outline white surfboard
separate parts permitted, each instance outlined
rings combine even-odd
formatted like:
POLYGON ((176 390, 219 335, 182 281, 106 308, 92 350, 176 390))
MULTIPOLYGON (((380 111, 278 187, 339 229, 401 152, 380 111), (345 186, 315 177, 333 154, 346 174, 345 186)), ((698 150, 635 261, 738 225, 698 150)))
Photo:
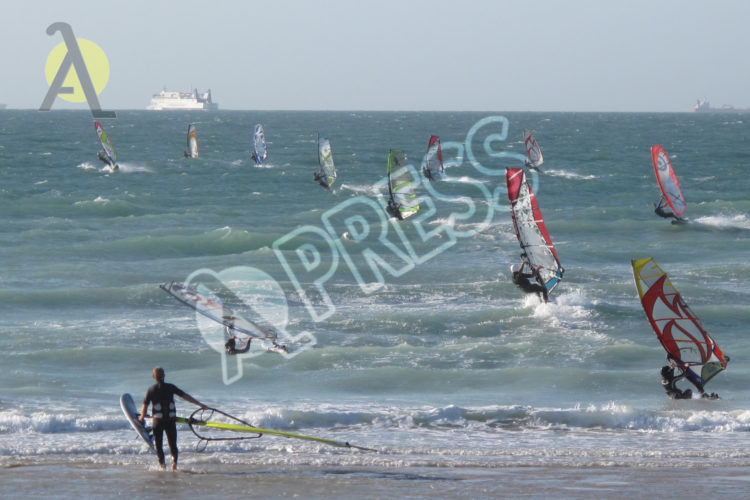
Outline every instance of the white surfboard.
POLYGON ((148 430, 138 419, 138 411, 132 397, 129 393, 123 393, 120 399, 120 403, 122 410, 132 427, 145 442, 154 450, 153 437, 151 433, 149 428, 148 430))

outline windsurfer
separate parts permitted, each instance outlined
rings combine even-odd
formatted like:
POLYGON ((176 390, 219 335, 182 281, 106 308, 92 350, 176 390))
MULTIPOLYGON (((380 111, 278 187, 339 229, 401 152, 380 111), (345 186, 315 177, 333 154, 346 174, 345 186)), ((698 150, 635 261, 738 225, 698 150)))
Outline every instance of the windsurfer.
POLYGON ((675 376, 674 372, 675 368, 674 361, 669 360, 669 365, 663 366, 661 370, 662 382, 668 396, 672 399, 692 399, 692 390, 689 388, 683 391, 676 387, 676 382, 685 377, 684 371, 679 375, 675 376))
POLYGON ((427 179, 432 181, 433 179, 430 169, 425 166, 423 169, 423 173, 424 175, 427 179))
POLYGON ((538 279, 538 268, 536 269, 529 265, 532 269, 532 273, 523 273, 523 270, 527 263, 524 259, 521 264, 520 268, 516 269, 516 266, 511 266, 512 276, 512 282, 526 293, 537 293, 538 295, 545 303, 548 302, 548 293, 546 287, 538 283, 532 283, 530 279, 538 279))
POLYGON ((248 336, 245 344, 242 348, 237 348, 237 337, 232 334, 233 328, 232 326, 225 326, 225 330, 229 337, 229 338, 225 344, 226 355, 233 355, 245 353, 249 350, 251 346, 251 342, 252 338, 248 336))
POLYGON ((533 170, 537 172, 541 172, 540 171, 539 167, 533 164, 530 160, 526 159, 524 163, 524 166, 531 170, 533 170))
POLYGON ((112 161, 108 155, 102 150, 100 150, 97 154, 98 157, 102 162, 111 167, 116 168, 116 166, 112 161))
POLYGON ((178 450, 177 445, 176 414, 174 395, 178 395, 187 401, 205 409, 204 405, 174 385, 164 381, 165 375, 163 368, 156 366, 151 373, 156 383, 148 389, 138 419, 143 424, 149 404, 152 404, 152 427, 157 457, 161 467, 165 468, 165 459, 163 449, 163 434, 166 432, 172 460, 172 471, 177 469, 178 450))
POLYGON ((396 203, 393 199, 389 199, 388 202, 387 208, 387 212, 392 216, 401 219, 399 208, 400 205, 396 203))
POLYGON ((327 189, 331 188, 325 180, 324 177, 317 172, 314 172, 314 180, 318 182, 321 186, 327 189))
MULTIPOLYGON (((692 390, 688 388, 683 391, 676 387, 676 383, 681 379, 686 377, 687 363, 681 366, 668 356, 669 364, 661 368, 662 383, 668 395, 671 399, 692 399, 692 390), (676 377, 674 373, 675 367, 679 367, 682 373, 676 377)), ((691 380, 700 392, 701 398, 708 399, 719 399, 719 395, 714 392, 710 393, 706 393, 701 385, 697 384, 691 380)))
POLYGON ((665 199, 662 197, 658 204, 654 204, 654 212, 659 216, 663 218, 670 218, 674 217, 674 218, 679 220, 680 218, 678 217, 672 212, 668 210, 665 210, 666 204, 665 199))

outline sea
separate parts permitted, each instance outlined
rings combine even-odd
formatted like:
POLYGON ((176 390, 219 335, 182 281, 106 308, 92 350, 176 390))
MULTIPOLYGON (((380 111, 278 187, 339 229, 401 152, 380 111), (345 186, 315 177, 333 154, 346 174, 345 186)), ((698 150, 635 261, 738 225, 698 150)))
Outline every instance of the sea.
MULTIPOLYGON (((96 158, 99 146, 90 111, 2 110, 0 114, 0 491, 2 498, 202 498, 624 498, 708 495, 745 499, 750 488, 750 288, 750 116, 743 114, 639 113, 368 112, 258 111, 178 112, 118 111, 116 118, 100 120, 116 149, 120 168, 114 173, 96 158), (660 383, 665 353, 643 312, 633 280, 631 259, 653 257, 731 361, 705 388, 721 399, 669 400, 660 383), (119 407, 120 395, 130 392, 139 407, 156 365, 164 368, 167 379, 204 404, 258 427, 349 443, 367 450, 267 434, 255 439, 216 440, 254 435, 214 430, 204 442, 186 426, 179 426, 179 472, 160 471, 154 453, 136 435, 119 407), (545 156, 540 172, 526 172, 565 273, 547 304, 511 284, 509 267, 521 258, 508 206, 505 169, 523 167, 523 129, 533 130, 545 156), (239 317, 271 325, 290 353, 267 352, 258 341, 246 355, 223 356, 222 329, 158 287, 173 282, 199 289, 239 317), (403 222, 387 217, 387 157, 390 149, 404 150, 422 210, 403 222), (653 214, 659 193, 649 150, 656 143, 668 153, 685 197, 687 224, 674 224, 653 214), (331 191, 316 184, 318 137, 329 138, 338 177, 331 191), (431 135, 440 135, 445 172, 431 183, 419 175, 431 135), (251 161, 253 127, 263 124, 269 155, 261 167, 251 161), (187 126, 196 124, 200 157, 185 158, 187 126)), ((177 414, 188 418, 198 407, 177 398, 177 414)))

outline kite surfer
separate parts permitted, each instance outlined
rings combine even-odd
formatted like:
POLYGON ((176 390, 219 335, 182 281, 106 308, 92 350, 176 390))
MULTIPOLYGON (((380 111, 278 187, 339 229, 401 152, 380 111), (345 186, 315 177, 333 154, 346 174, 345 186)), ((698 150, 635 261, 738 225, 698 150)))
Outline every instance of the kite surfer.
POLYGON ((536 293, 545 303, 548 302, 548 293, 546 287, 538 283, 532 283, 530 279, 538 279, 538 267, 536 270, 529 264, 532 269, 532 273, 523 273, 523 270, 527 263, 528 262, 524 260, 518 270, 515 265, 511 266, 512 276, 512 282, 526 293, 536 293))
POLYGON ((176 470, 178 457, 176 421, 176 410, 174 400, 175 394, 189 402, 198 406, 203 409, 207 409, 204 405, 174 385, 164 381, 165 373, 162 367, 157 366, 152 370, 152 377, 157 382, 147 390, 138 420, 143 424, 149 404, 152 404, 152 428, 157 456, 160 466, 165 468, 165 459, 163 449, 163 433, 166 432, 172 460, 172 471, 176 470))

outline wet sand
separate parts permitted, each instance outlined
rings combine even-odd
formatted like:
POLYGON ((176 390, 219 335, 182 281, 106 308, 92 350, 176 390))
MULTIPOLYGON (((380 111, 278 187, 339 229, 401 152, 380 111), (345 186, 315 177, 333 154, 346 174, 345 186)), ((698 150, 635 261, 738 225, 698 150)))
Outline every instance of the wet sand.
POLYGON ((649 468, 622 466, 587 468, 554 467, 454 468, 345 468, 336 467, 283 469, 245 468, 236 464, 187 465, 177 473, 139 464, 122 465, 48 462, 44 464, 8 466, 0 470, 0 497, 7 499, 16 498, 79 499, 120 497, 137 498, 294 498, 315 499, 362 498, 538 498, 612 499, 694 497, 700 491, 707 495, 729 499, 747 498, 750 487, 750 469, 743 467, 649 468))

